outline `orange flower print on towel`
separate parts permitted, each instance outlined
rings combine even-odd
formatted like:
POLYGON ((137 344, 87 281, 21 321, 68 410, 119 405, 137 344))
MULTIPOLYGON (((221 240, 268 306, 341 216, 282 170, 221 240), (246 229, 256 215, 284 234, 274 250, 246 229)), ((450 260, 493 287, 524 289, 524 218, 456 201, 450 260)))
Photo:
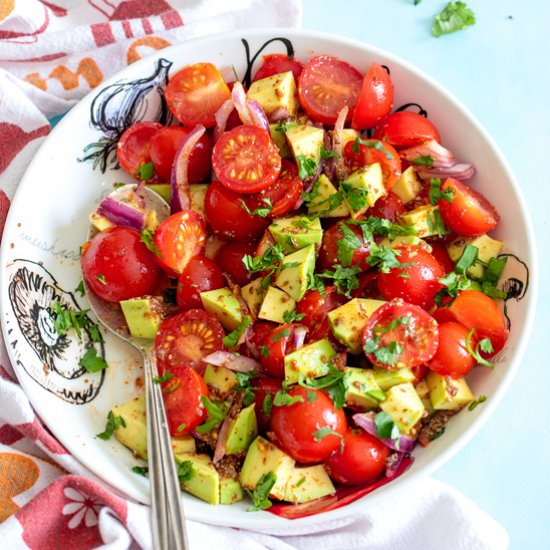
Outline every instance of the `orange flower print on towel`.
POLYGON ((0 2, 0 21, 3 21, 5 19, 10 15, 13 10, 15 6, 15 0, 3 0, 1 1, 0 2))
POLYGON ((127 63, 128 65, 151 53, 148 49, 159 50, 171 45, 171 43, 164 39, 156 36, 145 36, 132 43, 129 48, 127 54, 127 63), (145 49, 145 55, 141 55, 140 50, 142 53, 145 49), (139 47, 140 51, 137 51, 139 47))
POLYGON ((59 65, 52 70, 48 77, 44 78, 38 73, 32 73, 26 76, 25 80, 43 90, 47 90, 48 87, 47 82, 48 79, 54 79, 58 80, 65 90, 70 90, 78 87, 80 77, 84 78, 91 89, 95 87, 103 81, 103 74, 96 63, 92 58, 87 57, 82 59, 79 63, 76 72, 63 65, 59 65))
POLYGON ((23 493, 32 487, 35 483, 39 476, 39 469, 34 461, 26 457, 13 453, 0 453, 0 523, 5 520, 20 508, 13 500, 13 498, 23 493))

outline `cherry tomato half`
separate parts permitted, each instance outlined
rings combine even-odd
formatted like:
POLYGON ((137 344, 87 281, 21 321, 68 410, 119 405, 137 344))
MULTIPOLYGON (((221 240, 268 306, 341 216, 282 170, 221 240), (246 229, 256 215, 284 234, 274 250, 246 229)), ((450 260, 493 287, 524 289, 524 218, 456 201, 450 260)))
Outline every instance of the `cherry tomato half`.
POLYGON ((181 274, 192 257, 204 253, 206 237, 206 226, 200 214, 193 210, 183 210, 168 217, 159 225, 154 234, 153 240, 161 254, 157 259, 161 266, 169 272, 181 274))
POLYGON ((205 199, 205 217, 215 233, 227 239, 237 239, 242 240, 260 238, 271 222, 263 218, 247 213, 243 206, 243 200, 249 209, 253 205, 247 195, 243 195, 230 191, 218 182, 214 182, 209 185, 205 199))
POLYGON ((378 277, 378 288, 383 297, 387 300, 395 298, 400 298, 409 303, 417 305, 427 310, 433 306, 435 294, 443 287, 439 281, 444 275, 439 263, 429 252, 419 245, 398 245, 393 248, 399 253, 398 261, 407 267, 399 268, 392 268, 386 273, 381 272, 378 277))
POLYGON ((401 160, 396 150, 391 145, 378 140, 368 139, 358 143, 351 141, 347 142, 344 148, 344 158, 348 169, 352 172, 364 166, 376 163, 380 164, 382 170, 385 188, 389 190, 395 185, 401 174, 401 160))
POLYGON ((416 146, 426 141, 433 140, 440 142, 440 136, 438 130, 430 120, 423 116, 417 113, 409 111, 400 111, 390 115, 378 125, 374 132, 373 137, 386 142, 398 149, 416 146))
POLYGON ((190 259, 180 275, 179 275, 176 293, 176 300, 180 310, 184 310, 196 308, 202 308, 202 302, 200 298, 200 293, 221 288, 225 286, 225 280, 221 271, 217 264, 210 259, 204 256, 198 255, 190 259))
POLYGON ((165 406, 170 434, 175 436, 192 433, 196 427, 206 419, 207 412, 202 402, 202 396, 209 396, 208 388, 201 375, 189 366, 185 365, 171 369, 172 378, 162 384, 163 399, 165 406))
POLYGON ((436 259, 439 263, 443 271, 444 275, 447 275, 455 269, 455 263, 451 259, 449 255, 448 251, 445 245, 438 241, 430 241, 430 245, 432 249, 431 253, 436 259))
POLYGON ((384 304, 376 310, 368 320, 363 333, 363 344, 366 356, 374 365, 387 370, 395 370, 401 368, 418 366, 430 360, 436 352, 438 344, 438 329, 437 322, 424 310, 418 306, 407 303, 400 299, 395 299, 384 304))
POLYGON ((269 54, 263 56, 263 60, 262 64, 254 76, 253 81, 256 81, 273 75, 292 71, 296 83, 303 69, 303 64, 298 60, 285 54, 269 54))
POLYGON ((275 378, 284 379, 285 375, 284 364, 284 357, 296 349, 293 343, 293 335, 296 327, 292 324, 285 324, 278 326, 265 335, 261 354, 261 362, 262 366, 266 372, 275 378))
POLYGON ((144 165, 151 162, 151 158, 148 146, 151 138, 158 130, 162 128, 161 124, 154 122, 139 122, 130 126, 124 131, 117 144, 116 154, 118 162, 123 170, 129 174, 140 179, 147 179, 140 176, 140 170, 144 165))
POLYGON ((169 109, 182 124, 191 128, 199 124, 209 127, 215 126, 215 113, 226 100, 230 98, 230 91, 221 74, 213 64, 207 63, 197 63, 183 68, 170 78, 165 91, 165 96, 169 109))
POLYGON ((386 465, 386 460, 390 453, 390 449, 378 439, 362 430, 348 429, 344 435, 342 453, 340 448, 335 449, 324 462, 328 475, 335 481, 350 486, 371 482, 384 472, 386 465))
POLYGON ((495 228, 501 218, 494 207, 485 197, 462 182, 453 178, 448 178, 441 187, 442 191, 451 190, 453 194, 453 198, 452 202, 442 199, 437 202, 445 226, 460 235, 471 236, 478 236, 486 233, 495 228))
POLYGON ((344 435, 347 429, 347 423, 345 415, 342 409, 336 409, 330 398, 323 392, 298 386, 291 389, 287 392, 290 397, 297 397, 302 399, 291 405, 273 406, 270 424, 276 440, 283 450, 298 462, 305 464, 317 463, 326 459, 332 451, 340 447, 344 435))
POLYGON ((257 243, 252 241, 231 241, 221 246, 215 255, 215 260, 221 271, 227 273, 238 286, 243 286, 251 282, 253 277, 246 268, 243 259, 245 255, 255 256, 257 243))
POLYGON ((490 339, 494 350, 493 354, 498 353, 504 346, 508 337, 508 331, 504 315, 493 300, 482 292, 475 290, 464 290, 459 292, 458 296, 443 307, 438 307, 433 316, 440 322, 453 321, 461 323, 469 329, 475 329, 474 335, 479 340, 486 338, 490 339))
POLYGON ((311 119, 329 125, 334 125, 338 115, 344 106, 349 106, 347 121, 351 119, 362 85, 363 77, 356 69, 344 61, 332 56, 322 55, 310 59, 306 64, 298 80, 298 91, 300 104, 311 119))
POLYGON ((254 407, 258 425, 259 432, 264 434, 269 430, 270 420, 270 408, 269 399, 266 404, 266 397, 270 395, 271 406, 276 392, 282 389, 282 380, 265 376, 261 376, 254 379, 252 384, 255 389, 255 403, 254 407))
POLYGON ((232 191, 240 193, 256 193, 268 187, 276 181, 281 170, 281 157, 268 132, 255 126, 247 125, 241 125, 223 133, 214 146, 212 161, 214 171, 221 184, 232 191))
MULTIPOLYGON (((150 157, 153 163, 156 173, 161 181, 169 182, 171 178, 172 168, 175 156, 191 130, 181 126, 168 126, 159 129, 152 135, 148 145, 150 157)), ((199 183, 210 177, 211 167, 212 140, 206 132, 201 137, 193 148, 189 157, 188 177, 189 183, 199 183)))
POLYGON ((389 191, 387 194, 379 198, 374 205, 367 210, 365 214, 366 217, 372 216, 390 220, 393 224, 406 211, 405 207, 400 197, 393 192, 389 191))
POLYGON ((223 349, 223 339, 225 332, 218 320, 212 315, 201 309, 192 309, 163 320, 161 324, 155 340, 155 347, 159 373, 163 374, 166 371, 172 372, 173 368, 185 365, 190 365, 201 373, 204 371, 205 366, 202 362, 202 358, 216 351, 223 349))
POLYGON ((393 105, 393 85, 389 73, 380 65, 374 61, 364 77, 352 120, 352 128, 359 130, 365 130, 373 127, 390 114, 391 109, 393 105))
MULTIPOLYGON (((450 376, 454 378, 460 378, 468 374, 472 368, 476 365, 476 361, 466 348, 466 341, 469 333, 469 329, 460 323, 454 322, 444 322, 439 324, 439 342, 437 352, 428 363, 428 367, 432 370, 444 376, 450 376)), ((476 339, 472 336, 469 343, 474 350, 477 342, 476 339)))
POLYGON ((87 284, 96 295, 109 302, 117 302, 135 297, 152 294, 160 277, 160 271, 154 255, 149 251, 141 241, 140 233, 136 230, 128 227, 116 226, 99 233, 83 247, 81 262, 82 271, 87 284))

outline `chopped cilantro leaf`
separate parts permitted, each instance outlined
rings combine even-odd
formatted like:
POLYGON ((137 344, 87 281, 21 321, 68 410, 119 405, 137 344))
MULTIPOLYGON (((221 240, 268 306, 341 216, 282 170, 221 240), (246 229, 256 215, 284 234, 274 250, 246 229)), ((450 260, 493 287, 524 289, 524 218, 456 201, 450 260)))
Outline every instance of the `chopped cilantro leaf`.
POLYGON ((283 320, 287 323, 291 323, 302 320, 305 316, 305 314, 298 314, 295 309, 291 311, 285 311, 283 314, 283 320))
POLYGON ((362 209, 366 206, 368 206, 368 189, 358 188, 344 182, 340 183, 340 188, 344 194, 346 200, 349 205, 350 209, 356 212, 362 209))
POLYGON ((379 151, 384 152, 387 159, 393 159, 393 155, 385 148, 382 141, 373 139, 369 140, 364 140, 360 138, 356 138, 352 145, 352 150, 355 154, 359 152, 359 144, 370 148, 374 148, 379 151))
POLYGON ((467 244, 464 249, 462 254, 457 263, 455 267, 455 271, 465 273, 467 269, 473 265, 477 261, 479 251, 478 247, 474 246, 470 244, 467 244))
POLYGON ((378 362, 392 366, 396 365, 404 349, 403 345, 395 341, 390 342, 386 345, 382 346, 378 337, 367 339, 364 345, 364 351, 368 354, 373 354, 378 362))
POLYGON ((93 342, 102 342, 103 339, 97 327, 87 316, 88 310, 74 310, 68 307, 62 306, 60 302, 55 302, 50 305, 49 311, 53 319, 54 328, 58 335, 62 336, 72 327, 75 331, 78 338, 81 339, 83 329, 88 331, 90 338, 93 342))
POLYGON ((101 284, 106 285, 107 283, 104 275, 102 274, 98 274, 97 273, 96 278, 101 284))
POLYGON ((336 436, 340 438, 340 453, 342 453, 344 449, 344 440, 343 435, 333 430, 329 426, 324 426, 313 432, 314 439, 318 442, 330 435, 336 436))
POLYGON ((278 243, 269 247, 262 256, 253 257, 249 255, 245 255, 243 258, 243 262, 246 268, 250 273, 254 273, 269 270, 275 270, 278 266, 279 262, 284 258, 283 250, 281 244, 278 243))
POLYGON ((312 391, 308 390, 307 393, 307 402, 310 403, 318 399, 318 397, 316 393, 312 391))
POLYGON ((346 389, 345 381, 346 373, 338 369, 330 363, 328 365, 329 372, 324 376, 310 379, 308 378, 300 377, 298 383, 305 388, 318 389, 326 389, 334 404, 337 409, 341 409, 344 405, 346 389))
POLYGON ((339 293, 349 298, 352 298, 351 292, 359 287, 359 280, 358 275, 360 272, 360 268, 356 265, 349 267, 344 267, 339 264, 336 264, 333 270, 327 270, 322 273, 317 275, 318 278, 323 279, 332 279, 334 285, 339 293))
POLYGON ((267 393, 264 398, 262 405, 262 410, 267 417, 269 418, 271 414, 271 412, 273 405, 273 398, 271 394, 267 393))
POLYGON ((308 204, 314 199, 317 197, 319 193, 320 181, 321 180, 317 179, 314 184, 310 192, 302 192, 301 195, 302 201, 303 199, 306 204, 308 204))
POLYGON ((247 205, 244 200, 240 199, 242 207, 249 215, 256 216, 264 218, 268 216, 272 210, 273 206, 270 199, 267 197, 262 199, 262 202, 267 206, 263 207, 259 207, 251 211, 247 205))
POLYGON ((445 200, 450 203, 454 200, 454 192, 452 188, 448 188, 444 190, 441 190, 441 179, 437 178, 430 179, 429 199, 431 204, 434 205, 440 200, 445 200))
POLYGON ((290 335, 290 331, 289 329, 285 329, 270 338, 270 342, 273 343, 274 343, 285 337, 290 335))
POLYGON ((478 405, 486 401, 487 400, 487 396, 483 395, 480 395, 478 398, 469 404, 468 409, 469 411, 473 411, 478 405))
POLYGON ((165 372, 164 372, 162 376, 157 376, 153 377, 153 382, 159 384, 166 382, 172 378, 174 377, 173 373, 167 371, 165 372))
POLYGON ((268 497, 270 492, 276 483, 277 477, 275 473, 270 471, 265 473, 258 481, 252 492, 248 491, 249 495, 253 502, 253 506, 247 509, 249 511, 255 511, 268 509, 272 504, 268 497))
POLYGON ((107 440, 110 439, 116 429, 120 427, 126 427, 126 424, 124 418, 119 416, 114 415, 111 410, 108 414, 105 429, 102 433, 98 434, 95 436, 103 440, 107 440))
POLYGON ((283 121, 280 121, 275 128, 275 131, 282 133, 286 133, 286 132, 288 128, 287 123, 283 121))
POLYGON ((426 156, 421 156, 411 160, 412 163, 417 165, 426 166, 433 166, 434 162, 434 161, 433 157, 429 155, 424 155, 426 156))
POLYGON ((279 390, 275 395, 273 402, 273 405, 278 406, 290 406, 296 403, 304 403, 303 396, 299 395, 292 396, 283 390, 279 390))
POLYGON ((321 155, 321 159, 326 160, 330 159, 331 158, 338 158, 339 155, 334 151, 329 149, 325 149, 324 145, 322 145, 320 155, 321 155))
POLYGON ((270 356, 270 352, 268 346, 264 345, 262 345, 260 349, 260 353, 264 358, 268 358, 270 356))
POLYGON ((223 338, 223 344, 228 348, 232 348, 238 345, 240 339, 250 325, 252 321, 251 316, 245 316, 242 322, 230 333, 223 338))
POLYGON ((204 395, 201 396, 201 401, 203 405, 206 409, 208 414, 207 419, 203 424, 199 425, 195 430, 199 433, 205 433, 216 427, 220 425, 224 418, 225 418, 226 414, 220 407, 220 406, 212 402, 209 398, 204 395))
POLYGON ((187 423, 185 421, 178 426, 176 431, 178 432, 182 432, 187 427, 187 423))
POLYGON ((338 240, 337 245, 338 253, 338 257, 342 266, 347 267, 351 265, 354 252, 357 248, 361 248, 364 244, 356 234, 345 222, 341 222, 339 225, 340 232, 342 233, 342 238, 338 240))
POLYGON ((374 422, 376 430, 376 434, 379 438, 384 439, 389 439, 398 440, 400 436, 400 432, 398 427, 395 422, 389 414, 384 411, 380 411, 374 418, 374 422))
POLYGON ((434 17, 431 32, 434 37, 440 37, 441 35, 450 33, 464 29, 469 26, 473 25, 476 22, 474 14, 467 6, 464 2, 456 1, 450 1, 441 12, 434 17))
POLYGON ((241 390, 245 392, 244 402, 243 406, 248 406, 255 400, 255 396, 254 389, 251 385, 251 380, 257 375, 253 372, 244 373, 240 372, 235 372, 237 383, 235 387, 236 390, 241 390))
POLYGON ((489 283, 495 285, 497 284, 506 265, 508 259, 506 256, 501 258, 490 258, 482 277, 480 281, 489 283))
POLYGON ((145 476, 147 475, 149 470, 147 466, 135 466, 131 468, 131 471, 135 473, 140 475, 145 476))
POLYGON ((141 233, 140 241, 144 243, 148 250, 156 256, 160 258, 162 257, 160 250, 154 242, 154 232, 145 228, 141 233))
POLYGON ((180 483, 190 480, 193 477, 194 473, 193 463, 189 460, 185 460, 180 463, 176 463, 177 473, 178 479, 180 483))
POLYGON ((296 155, 296 159, 298 166, 298 174, 300 179, 305 179, 314 176, 316 172, 318 166, 313 158, 302 155, 296 155))
POLYGON ((98 356, 96 349, 92 347, 88 349, 84 355, 80 359, 78 363, 81 366, 88 372, 98 372, 107 368, 108 364, 103 358, 98 356))
POLYGON ((438 237, 443 237, 451 232, 445 226, 443 220, 439 211, 439 209, 434 209, 430 216, 428 212, 427 220, 430 233, 437 233, 438 237))
POLYGON ((79 293, 83 297, 85 293, 84 284, 83 280, 81 280, 78 285, 75 289, 75 292, 79 293))
POLYGON ((474 329, 471 329, 468 334, 465 342, 466 348, 469 354, 476 360, 478 364, 485 366, 492 369, 494 368, 494 364, 493 364, 481 356, 480 351, 487 353, 493 353, 493 347, 491 342, 489 338, 483 339, 476 344, 475 348, 472 348, 471 341, 472 336, 474 332, 474 329))
POLYGON ((154 166, 152 162, 141 164, 137 171, 136 177, 141 180, 148 180, 152 178, 154 174, 154 166))

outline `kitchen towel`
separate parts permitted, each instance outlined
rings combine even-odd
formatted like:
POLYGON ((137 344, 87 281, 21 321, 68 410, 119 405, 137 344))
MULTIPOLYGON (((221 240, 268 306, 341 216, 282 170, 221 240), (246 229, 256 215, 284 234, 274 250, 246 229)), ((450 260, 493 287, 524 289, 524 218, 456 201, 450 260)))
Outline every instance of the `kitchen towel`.
MULTIPOLYGON (((51 0, 0 0, 0 237, 11 201, 23 172, 50 129, 49 119, 66 112, 85 94, 123 67, 157 50, 189 38, 234 29, 256 27, 295 27, 301 24, 300 0, 51 0)), ((117 495, 72 457, 41 423, 17 381, 0 336, 0 547, 8 549, 89 548, 152 548, 148 508, 117 495)), ((250 549, 413 549, 506 549, 509 541, 505 529, 455 489, 429 478, 417 482, 381 505, 351 516, 302 528, 291 523, 283 532, 257 532, 213 526, 188 520, 191 548, 250 549)))

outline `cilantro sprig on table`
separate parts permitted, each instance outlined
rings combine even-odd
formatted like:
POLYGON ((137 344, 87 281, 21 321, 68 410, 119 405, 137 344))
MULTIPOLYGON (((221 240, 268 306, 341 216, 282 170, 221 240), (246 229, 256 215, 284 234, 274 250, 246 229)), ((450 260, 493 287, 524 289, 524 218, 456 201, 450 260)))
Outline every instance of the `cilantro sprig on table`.
POLYGON ((467 6, 464 2, 452 0, 448 3, 439 14, 434 17, 431 31, 433 36, 436 37, 462 30, 469 26, 474 25, 476 21, 474 13, 467 6))

